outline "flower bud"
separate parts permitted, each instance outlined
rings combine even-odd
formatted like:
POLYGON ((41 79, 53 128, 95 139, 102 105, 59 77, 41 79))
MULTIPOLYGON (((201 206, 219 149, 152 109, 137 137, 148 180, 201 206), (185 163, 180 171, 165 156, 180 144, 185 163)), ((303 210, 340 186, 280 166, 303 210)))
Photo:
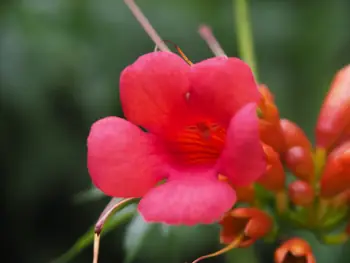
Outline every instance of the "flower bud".
POLYGON ((251 204, 253 204, 255 199, 255 189, 253 184, 246 186, 237 186, 234 188, 236 192, 237 197, 237 201, 240 202, 251 204))
POLYGON ((279 154, 270 146, 265 144, 262 144, 267 164, 266 172, 257 180, 257 183, 269 190, 275 192, 282 191, 280 190, 284 189, 286 176, 285 175, 284 169, 282 164, 280 160, 279 154))
POLYGON ((339 71, 334 78, 329 91, 325 99, 321 108, 316 127, 316 147, 322 148, 329 149, 341 135, 350 122, 350 64, 339 71))
POLYGON ((239 236, 243 234, 243 239, 238 247, 245 247, 249 246, 254 243, 257 239, 261 238, 271 231, 273 224, 272 218, 265 212, 256 208, 236 208, 227 213, 224 217, 220 222, 221 227, 220 238, 221 243, 225 244, 229 244, 239 236))
POLYGON ((278 248, 276 249, 274 257, 275 259, 275 263, 297 263, 301 262, 306 263, 316 263, 316 260, 312 253, 312 250, 309 244, 305 241, 299 238, 293 238, 284 243, 278 248))
POLYGON ((331 198, 350 188, 350 141, 348 141, 339 146, 331 152, 328 158, 324 169, 322 175, 320 183, 321 188, 320 195, 324 198, 331 198))
POLYGON ((280 125, 283 133, 286 145, 286 149, 289 149, 295 146, 299 146, 305 149, 311 151, 312 147, 311 143, 303 131, 298 125, 291 121, 287 119, 281 119, 280 121, 280 125))
POLYGON ((269 90, 266 85, 262 84, 260 85, 259 86, 259 90, 262 96, 262 98, 259 105, 260 110, 261 110, 263 119, 271 123, 278 123, 280 118, 278 109, 277 108, 274 102, 274 97, 269 90))
POLYGON ((295 146, 286 151, 288 152, 284 153, 284 158, 285 164, 290 171, 298 178, 307 182, 311 182, 313 180, 314 174, 314 164, 311 151, 308 149, 306 149, 301 146, 295 146))
POLYGON ((259 85, 259 90, 262 96, 261 103, 260 101, 259 107, 261 111, 261 117, 259 121, 259 125, 260 137, 263 142, 272 147, 278 152, 283 152, 285 148, 284 138, 283 137, 281 128, 279 122, 280 118, 278 109, 275 104, 273 96, 265 85, 259 85))
POLYGON ((315 196, 314 190, 313 189, 309 183, 299 180, 298 180, 289 184, 288 188, 288 192, 290 199, 295 205, 302 206, 308 206, 312 204, 314 200, 315 196))
MULTIPOLYGON (((350 141, 350 123, 349 123, 340 137, 336 142, 335 144, 334 142, 334 147, 336 147, 348 141, 350 141)), ((330 150, 333 150, 333 148, 330 148, 330 150)))
POLYGON ((253 184, 248 185, 246 186, 242 186, 232 185, 226 176, 224 176, 220 174, 218 177, 219 181, 225 182, 231 185, 231 187, 235 190, 237 198, 237 201, 240 202, 251 204, 253 204, 255 200, 255 189, 253 184))

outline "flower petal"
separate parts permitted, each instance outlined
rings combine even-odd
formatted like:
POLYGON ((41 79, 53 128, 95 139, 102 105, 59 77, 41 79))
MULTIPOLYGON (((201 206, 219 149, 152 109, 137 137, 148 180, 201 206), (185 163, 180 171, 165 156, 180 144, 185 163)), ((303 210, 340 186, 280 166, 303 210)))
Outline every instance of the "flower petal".
POLYGON ((258 118, 256 114, 256 106, 254 103, 250 103, 242 108, 231 120, 228 130, 224 149, 218 163, 220 173, 228 177, 233 184, 240 185, 247 185, 253 182, 261 176, 265 172, 266 164, 263 149, 260 142, 259 135, 258 118))
POLYGON ((139 203, 139 211, 147 222, 159 222, 177 225, 181 224, 188 225, 192 225, 202 223, 209 224, 219 220, 223 214, 233 206, 236 200, 236 196, 234 191, 227 183, 221 182, 214 178, 193 176, 170 180, 164 184, 151 190, 139 203))
POLYGON ((248 103, 253 102, 258 103, 261 97, 253 75, 249 66, 238 58, 215 57, 208 59, 196 64, 191 67, 190 82, 191 80, 190 100, 191 104, 204 109, 202 110, 208 110, 225 123, 228 123, 233 115, 243 106, 248 103))
POLYGON ((123 109, 126 118, 135 124, 141 126, 154 133, 161 133, 173 122, 180 118, 182 114, 182 110, 186 111, 186 94, 189 89, 189 82, 188 75, 190 68, 186 62, 178 56, 169 52, 153 52, 140 57, 123 71, 120 78, 120 96, 123 109))
POLYGON ((96 186, 106 194, 110 196, 123 197, 141 197, 160 180, 163 174, 163 169, 160 146, 156 145, 155 137, 149 134, 145 133, 136 126, 126 120, 116 117, 107 117, 97 121, 92 125, 88 140, 88 169, 93 182, 96 186))

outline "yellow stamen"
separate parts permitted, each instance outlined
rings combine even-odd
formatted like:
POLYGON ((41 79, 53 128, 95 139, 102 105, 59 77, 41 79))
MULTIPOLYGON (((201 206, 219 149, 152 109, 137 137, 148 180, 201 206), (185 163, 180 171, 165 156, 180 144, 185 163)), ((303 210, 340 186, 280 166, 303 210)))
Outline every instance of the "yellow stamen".
POLYGON ((167 42, 173 45, 176 49, 179 54, 189 65, 193 65, 193 64, 190 60, 184 53, 179 46, 172 42, 173 41, 168 40, 164 40, 164 42, 167 42))
POLYGON ((194 261, 191 263, 197 263, 202 260, 205 259, 217 256, 227 252, 234 248, 237 248, 240 244, 244 237, 244 236, 243 232, 241 235, 237 236, 238 237, 229 244, 229 245, 218 251, 211 254, 206 255, 198 258, 194 261))

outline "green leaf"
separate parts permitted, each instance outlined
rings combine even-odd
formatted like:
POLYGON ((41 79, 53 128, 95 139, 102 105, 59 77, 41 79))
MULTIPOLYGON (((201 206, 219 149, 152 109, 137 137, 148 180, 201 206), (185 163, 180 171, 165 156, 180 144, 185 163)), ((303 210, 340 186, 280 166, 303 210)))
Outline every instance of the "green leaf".
MULTIPOLYGON (((92 244, 94 239, 95 225, 94 225, 82 236, 81 236, 69 250, 58 258, 52 261, 51 263, 66 263, 70 261, 74 258, 84 249, 92 244)), ((102 236, 108 233, 113 229, 129 220, 135 215, 136 205, 130 205, 117 213, 117 214, 113 216, 108 220, 107 220, 105 224, 102 232, 102 236)))
POLYGON ((103 198, 104 197, 106 197, 104 193, 95 187, 93 185, 90 189, 83 191, 77 194, 73 197, 73 202, 76 204, 81 204, 85 203, 99 200, 103 198))
POLYGON ((215 225, 199 225, 191 227, 183 226, 172 226, 161 224, 154 224, 146 223, 140 215, 137 215, 128 226, 125 237, 124 244, 126 255, 124 263, 141 262, 160 262, 177 263, 192 260, 201 255, 208 252, 213 252, 213 246, 218 246, 218 227, 215 225))
POLYGON ((155 224, 149 224, 145 223, 141 216, 137 215, 133 218, 133 220, 132 221, 127 228, 127 229, 124 242, 125 245, 126 255, 125 263, 133 262, 131 261, 136 257, 137 253, 141 248, 144 241, 145 242, 146 240, 148 235, 150 235, 152 231, 156 231, 157 225, 155 224))

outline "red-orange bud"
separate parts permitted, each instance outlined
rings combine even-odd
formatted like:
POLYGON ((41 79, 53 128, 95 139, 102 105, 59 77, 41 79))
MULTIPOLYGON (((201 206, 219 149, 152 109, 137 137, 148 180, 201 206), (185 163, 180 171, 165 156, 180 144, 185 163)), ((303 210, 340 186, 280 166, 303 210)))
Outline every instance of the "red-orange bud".
POLYGON ((225 182, 231 185, 231 186, 236 192, 237 200, 238 202, 242 202, 250 204, 253 204, 255 200, 255 189, 253 184, 252 184, 245 186, 238 186, 232 185, 226 176, 220 175, 219 175, 218 179, 223 182, 225 182))
POLYGON ((275 263, 297 263, 301 262, 308 263, 316 263, 316 259, 313 255, 312 250, 309 244, 305 241, 299 238, 293 238, 282 244, 275 252, 274 259, 275 257, 275 263))
POLYGON ((220 222, 221 227, 220 238, 221 243, 225 244, 229 244, 233 241, 239 236, 243 235, 243 239, 238 247, 245 247, 249 246, 254 243, 257 239, 261 238, 271 231, 273 225, 273 221, 271 217, 265 212, 256 208, 236 208, 227 213, 224 217, 220 222))
POLYGON ((279 122, 280 118, 278 109, 274 102, 274 98, 269 90, 266 85, 261 84, 259 87, 259 90, 262 96, 262 98, 259 104, 259 108, 262 115, 259 121, 259 125, 260 137, 263 142, 269 145, 274 148, 278 152, 283 152, 285 148, 285 144, 281 128, 279 122))
POLYGON ((259 92, 260 92, 262 96, 264 101, 268 101, 269 102, 274 103, 274 96, 270 91, 267 86, 268 85, 262 84, 260 84, 259 87, 259 92))
POLYGON ((262 144, 265 153, 267 165, 266 171, 257 181, 257 183, 269 190, 275 192, 282 191, 280 190, 284 189, 286 176, 285 175, 284 169, 282 164, 280 160, 279 154, 270 146, 265 144, 262 144))
MULTIPOLYGON (((334 142, 334 147, 336 147, 342 144, 347 141, 350 141, 350 123, 349 123, 340 137, 336 142, 335 144, 334 142)), ((331 148, 330 148, 331 150, 333 149, 331 148)))
POLYGON ((316 127, 316 143, 317 147, 322 148, 329 149, 341 135, 346 127, 350 122, 350 64, 339 71, 334 78, 329 91, 325 99, 321 108, 316 127))
POLYGON ((321 191, 320 193, 323 198, 331 198, 350 188, 350 141, 344 143, 332 151, 328 157, 327 162, 323 171, 320 183, 321 187, 321 191))
POLYGON ((304 132, 298 125, 291 121, 287 119, 281 119, 280 121, 280 125, 283 133, 286 145, 286 149, 289 149, 295 146, 300 146, 304 148, 305 149, 310 151, 312 147, 311 143, 307 137, 304 132))
POLYGON ((315 196, 315 193, 311 185, 303 181, 299 180, 298 180, 289 184, 288 188, 288 192, 290 199, 295 205, 302 206, 307 206, 312 204, 314 200, 315 196))
POLYGON ((291 172, 298 178, 307 182, 311 182, 314 176, 314 164, 311 151, 308 149, 306 149, 301 146, 297 146, 290 148, 284 155, 284 160, 286 165, 291 172))
POLYGON ((234 188, 236 192, 238 202, 242 202, 250 204, 253 204, 255 199, 255 189, 253 184, 246 186, 237 186, 234 188))
POLYGON ((259 107, 262 113, 262 118, 267 121, 271 123, 278 123, 279 119, 280 119, 279 112, 274 102, 274 97, 266 85, 262 84, 260 85, 259 86, 259 90, 262 96, 262 98, 260 102, 259 107))

